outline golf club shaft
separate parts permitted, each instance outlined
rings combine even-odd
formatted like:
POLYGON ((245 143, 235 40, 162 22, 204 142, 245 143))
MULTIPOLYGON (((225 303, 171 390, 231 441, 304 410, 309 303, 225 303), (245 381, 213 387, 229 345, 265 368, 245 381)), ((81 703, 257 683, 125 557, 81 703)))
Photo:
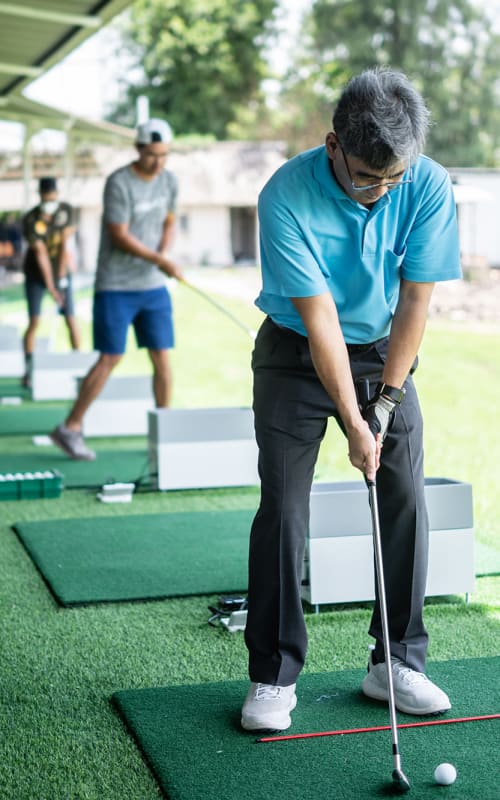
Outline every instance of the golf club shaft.
POLYGON ((243 330, 255 341, 256 336, 256 332, 251 329, 227 309, 205 292, 185 279, 182 279, 180 282, 202 297, 219 311, 234 322, 239 327, 243 330))
POLYGON ((383 640, 387 678, 388 699, 390 718, 390 726, 392 734, 392 743, 394 767, 399 773, 401 769, 401 762, 399 750, 398 733, 395 704, 393 683, 389 628, 388 621, 381 539, 376 484, 374 480, 366 480, 368 488, 373 530, 373 541, 375 556, 376 573, 379 599, 379 607, 382 625, 383 640))
MULTIPOLYGON (((292 734, 286 734, 275 736, 257 738, 256 743, 268 743, 292 740, 296 739, 317 738, 330 736, 354 734, 377 732, 391 730, 391 725, 376 726, 361 728, 342 729, 330 731, 326 731, 292 734)), ((424 727, 453 724, 500 719, 500 713, 491 714, 467 717, 436 720, 430 720, 415 722, 398 724, 397 729, 424 727)))

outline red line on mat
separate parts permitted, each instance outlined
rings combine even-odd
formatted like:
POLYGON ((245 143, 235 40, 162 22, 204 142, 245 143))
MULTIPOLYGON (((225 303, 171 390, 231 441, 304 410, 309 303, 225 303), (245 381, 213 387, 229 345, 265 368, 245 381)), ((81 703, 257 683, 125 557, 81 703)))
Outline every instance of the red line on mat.
MULTIPOLYGON (((256 739, 256 743, 267 743, 300 739, 352 734, 383 731, 392 729, 390 725, 380 726, 319 732, 293 734, 268 737, 261 737, 256 739)), ((494 719, 500 718, 500 713, 495 714, 449 719, 427 721, 398 724, 397 729, 451 724, 494 719)))

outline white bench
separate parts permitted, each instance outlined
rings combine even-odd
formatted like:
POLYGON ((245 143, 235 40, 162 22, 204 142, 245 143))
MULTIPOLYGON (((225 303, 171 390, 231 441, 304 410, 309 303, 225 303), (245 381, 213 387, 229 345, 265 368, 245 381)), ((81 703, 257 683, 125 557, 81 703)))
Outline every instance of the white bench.
POLYGON ((87 437, 146 436, 148 432, 148 413, 154 409, 155 403, 152 388, 152 376, 110 376, 102 392, 86 412, 83 422, 83 433, 87 437))
POLYGON ((155 476, 155 482, 159 490, 256 485, 259 481, 257 469, 257 446, 255 440, 252 409, 248 408, 213 408, 209 409, 157 409, 149 414, 149 460, 151 473, 155 476))
MULTIPOLYGON (((302 596, 309 604, 316 606, 320 604, 369 601, 375 599, 372 530, 367 488, 363 482, 313 483, 310 510, 310 527, 306 550, 302 596)), ((474 588, 474 547, 472 489, 470 484, 444 478, 430 478, 425 480, 425 494, 430 526, 429 565, 426 595, 431 596, 471 593, 474 588)))
POLYGON ((49 353, 35 352, 33 356, 32 383, 32 399, 37 400, 73 400, 77 394, 77 378, 83 377, 98 358, 98 352, 87 352, 71 351, 66 353, 49 353))

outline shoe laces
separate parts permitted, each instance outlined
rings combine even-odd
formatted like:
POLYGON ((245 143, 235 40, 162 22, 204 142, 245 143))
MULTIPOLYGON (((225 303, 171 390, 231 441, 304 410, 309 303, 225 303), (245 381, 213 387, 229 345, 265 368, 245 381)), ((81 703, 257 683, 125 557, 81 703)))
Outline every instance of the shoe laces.
POLYGON ((274 700, 279 698, 282 691, 282 687, 276 685, 272 685, 261 683, 257 683, 255 694, 255 700, 274 700))
POLYGON ((393 659, 392 662, 392 668, 404 682, 410 685, 427 682, 427 678, 425 674, 414 670, 403 662, 399 660, 393 659))

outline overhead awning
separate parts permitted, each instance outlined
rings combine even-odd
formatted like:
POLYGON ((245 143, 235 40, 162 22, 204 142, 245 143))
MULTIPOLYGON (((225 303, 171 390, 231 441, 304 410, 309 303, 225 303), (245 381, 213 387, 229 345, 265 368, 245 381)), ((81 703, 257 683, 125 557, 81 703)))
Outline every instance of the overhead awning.
POLYGON ((46 128, 63 131, 71 135, 74 140, 79 138, 106 143, 117 143, 132 142, 134 138, 134 133, 133 129, 103 121, 85 119, 37 102, 26 97, 15 94, 0 99, 0 119, 29 125, 32 133, 46 128))
POLYGON ((20 95, 25 87, 43 74, 111 20, 115 16, 130 5, 131 0, 71 0, 71 4, 64 0, 15 0, 11 2, 0 1, 0 98, 15 94, 20 95))

